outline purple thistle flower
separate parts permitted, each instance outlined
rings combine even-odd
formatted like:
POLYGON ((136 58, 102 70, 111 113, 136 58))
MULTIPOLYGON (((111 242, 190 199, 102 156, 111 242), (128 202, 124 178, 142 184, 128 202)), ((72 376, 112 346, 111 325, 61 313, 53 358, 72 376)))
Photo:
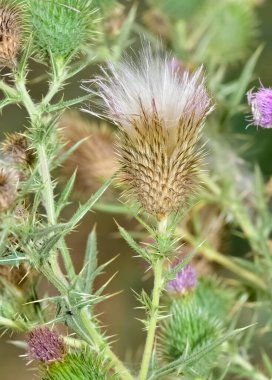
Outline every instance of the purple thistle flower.
POLYGON ((191 289, 195 288, 197 281, 197 274, 195 268, 191 265, 187 265, 176 274, 176 278, 168 282, 167 287, 166 285, 167 290, 171 293, 175 293, 182 294, 191 289))
POLYGON ((263 128, 272 128, 272 88, 266 88, 262 86, 259 90, 253 93, 252 90, 247 93, 248 102, 252 109, 253 123, 263 128))
POLYGON ((48 363, 52 361, 56 361, 62 359, 65 353, 65 347, 64 343, 62 339, 57 332, 53 331, 46 327, 39 327, 30 332, 28 339, 28 346, 29 354, 33 359, 38 360, 44 363, 48 363))

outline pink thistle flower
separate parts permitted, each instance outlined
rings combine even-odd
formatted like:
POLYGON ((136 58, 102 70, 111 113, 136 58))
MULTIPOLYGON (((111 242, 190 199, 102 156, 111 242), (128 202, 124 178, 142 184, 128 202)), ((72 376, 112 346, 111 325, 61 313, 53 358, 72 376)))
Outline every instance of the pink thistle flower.
POLYGON ((192 289, 196 287, 197 281, 197 274, 195 268, 191 265, 187 265, 177 273, 176 278, 168 282, 167 286, 166 284, 166 289, 167 289, 169 293, 183 294, 192 289))
POLYGON ((272 128, 272 88, 266 88, 262 86, 258 91, 254 92, 251 90, 247 93, 248 102, 251 107, 253 119, 252 118, 252 123, 263 128, 272 128))

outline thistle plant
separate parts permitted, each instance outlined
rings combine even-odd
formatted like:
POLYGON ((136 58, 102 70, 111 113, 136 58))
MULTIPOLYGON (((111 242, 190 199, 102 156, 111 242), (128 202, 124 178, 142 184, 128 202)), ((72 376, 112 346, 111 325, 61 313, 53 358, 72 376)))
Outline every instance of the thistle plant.
MULTIPOLYGON (((45 380, 151 380, 190 379, 199 380, 244 378, 268 380, 272 373, 271 361, 266 353, 261 357, 261 366, 251 363, 252 348, 259 337, 271 329, 271 317, 262 315, 263 326, 254 324, 267 304, 271 307, 271 217, 270 213, 271 189, 258 168, 253 169, 243 159, 237 136, 231 141, 231 125, 242 109, 245 115, 252 111, 251 129, 254 125, 271 129, 271 90, 263 86, 256 91, 250 90, 253 71, 261 51, 257 49, 245 64, 235 82, 228 83, 228 67, 248 57, 256 35, 255 2, 223 0, 211 8, 211 1, 147 1, 147 7, 123 6, 118 1, 82 0, 0 0, 0 19, 1 111, 17 105, 25 111, 25 117, 15 132, 6 134, 0 145, 0 325, 4 332, 22 334, 12 340, 37 370, 38 378, 45 380), (114 248, 110 247, 106 261, 101 260, 99 231, 107 238, 103 224, 92 227, 83 219, 91 211, 103 211, 105 220, 117 226, 117 234, 137 257, 144 275, 133 288, 137 316, 143 327, 143 340, 137 354, 132 341, 126 352, 133 350, 133 361, 116 349, 110 331, 104 326, 103 307, 113 295, 120 297, 110 286, 114 276, 108 274, 115 258, 114 248), (70 245, 80 224, 87 229, 86 251, 81 266, 76 262, 80 249, 72 250, 70 245), (244 241, 247 255, 234 254, 224 240, 233 241, 234 234, 244 241), (160 45, 155 35, 158 25, 162 25, 160 45), (139 33, 143 43, 137 44, 139 33), (247 92, 248 105, 244 105, 247 92)), ((134 268, 125 268, 121 257, 119 271, 134 272, 134 268)), ((107 321, 117 319, 114 308, 107 321)))

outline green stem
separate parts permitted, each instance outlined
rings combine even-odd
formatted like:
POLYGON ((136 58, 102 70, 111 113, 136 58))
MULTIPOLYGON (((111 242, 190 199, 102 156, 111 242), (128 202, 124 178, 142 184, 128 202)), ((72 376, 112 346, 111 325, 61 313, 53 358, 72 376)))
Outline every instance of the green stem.
MULTIPOLYGON (((37 152, 39 163, 39 170, 43 183, 43 196, 44 204, 47 214, 49 223, 53 225, 56 224, 55 206, 54 199, 53 189, 48 162, 47 155, 43 144, 39 144, 37 147, 37 152)), ((61 240, 60 247, 65 267, 68 275, 71 280, 75 279, 76 274, 74 268, 69 252, 63 240, 61 240)))
POLYGON ((32 100, 27 90, 25 85, 25 81, 21 79, 17 78, 15 78, 15 81, 16 87, 21 96, 21 99, 30 117, 32 123, 34 123, 35 120, 37 116, 37 109, 35 104, 32 100))
MULTIPOLYGON (((164 260, 160 258, 156 260, 153 268, 154 274, 154 285, 152 297, 151 316, 148 324, 146 341, 144 350, 142 363, 139 376, 139 380, 146 380, 147 377, 154 344, 156 330, 159 313, 159 306, 160 298, 163 287, 163 264, 164 260)), ((165 232, 167 225, 167 219, 164 219, 159 223, 158 228, 158 232, 165 232)))
POLYGON ((134 380, 133 376, 129 372, 128 370, 111 349, 108 344, 103 337, 99 332, 93 322, 91 320, 85 308, 79 314, 80 319, 85 328, 92 340, 92 341, 96 346, 98 351, 103 351, 107 357, 111 360, 114 367, 118 374, 122 380, 134 380))
POLYGON ((38 158, 39 164, 39 172, 41 176, 43 183, 43 194, 44 206, 46 210, 49 223, 53 225, 56 223, 55 216, 55 210, 54 201, 53 188, 49 169, 48 164, 47 156, 44 145, 40 144, 36 147, 37 151, 38 158))
POLYGON ((181 230, 181 233, 183 237, 187 242, 191 244, 196 248, 201 247, 200 249, 203 254, 208 260, 213 261, 221 265, 229 270, 234 273, 255 285, 259 288, 266 290, 266 286, 264 281, 252 272, 244 268, 237 264, 228 257, 215 250, 211 247, 206 244, 200 245, 198 240, 194 239, 194 237, 186 231, 181 230))

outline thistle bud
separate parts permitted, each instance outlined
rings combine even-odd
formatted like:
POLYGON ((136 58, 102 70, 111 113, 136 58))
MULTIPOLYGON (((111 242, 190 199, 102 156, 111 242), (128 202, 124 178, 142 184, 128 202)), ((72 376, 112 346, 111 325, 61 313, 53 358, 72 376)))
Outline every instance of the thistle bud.
POLYGON ((65 346, 63 341, 59 334, 55 331, 51 330, 46 327, 39 327, 30 332, 28 339, 28 344, 29 356, 33 359, 40 361, 47 364, 54 361, 58 361, 63 359, 65 352, 65 346))
POLYGON ((78 352, 71 352, 67 353, 61 361, 55 361, 45 368, 43 368, 42 375, 42 380, 58 380, 63 379, 90 380, 116 380, 120 377, 111 374, 112 371, 108 363, 102 357, 97 357, 94 353, 86 349, 86 350, 78 352))
POLYGON ((48 0, 44 1, 38 0, 32 0, 30 3, 30 9, 32 21, 32 25, 35 45, 38 58, 43 59, 47 59, 51 55, 57 59, 61 60, 70 58, 74 54, 78 53, 92 38, 94 33, 94 25, 96 18, 94 15, 96 11, 92 4, 92 0, 67 0, 63 1, 53 0, 48 0))
POLYGON ((149 48, 142 53, 138 68, 132 59, 127 59, 116 65, 109 64, 109 74, 104 69, 105 77, 98 77, 94 80, 98 88, 97 94, 101 97, 104 103, 104 114, 119 126, 120 136, 118 147, 119 160, 122 168, 122 179, 127 186, 125 194, 132 195, 142 206, 145 211, 153 215, 159 220, 184 206, 189 196, 195 191, 202 153, 202 150, 197 147, 206 117, 212 109, 211 101, 206 90, 201 68, 191 75, 186 71, 181 75, 177 74, 169 64, 169 57, 153 55, 149 48))
POLYGON ((15 65, 16 61, 17 54, 19 53, 21 47, 23 31, 21 13, 18 5, 11 1, 9 2, 1 1, 0 6, 0 66, 4 66, 11 67, 15 65))
POLYGON ((81 140, 85 139, 73 153, 68 158, 64 163, 62 167, 62 174, 66 180, 77 170, 75 186, 75 190, 78 195, 84 197, 88 197, 93 193, 99 189, 103 182, 112 176, 118 168, 118 164, 114 152, 113 136, 109 129, 105 124, 99 126, 94 123, 89 123, 81 117, 76 112, 69 112, 64 115, 59 124, 61 131, 62 137, 65 143, 65 149, 69 149, 81 140))
POLYGON ((258 91, 254 92, 252 90, 247 93, 248 102, 251 107, 252 111, 252 123, 263 128, 272 128, 272 88, 266 88, 262 86, 258 91))
POLYGON ((16 163, 20 165, 26 166, 30 165, 33 160, 33 153, 28 146, 27 140, 25 136, 19 133, 14 133, 12 134, 8 134, 5 139, 2 143, 0 149, 6 159, 12 162, 16 163))
POLYGON ((18 171, 10 168, 4 167, 0 167, 0 212, 9 209, 10 207, 13 203, 16 198, 17 194, 17 189, 20 176, 20 175, 18 171))

